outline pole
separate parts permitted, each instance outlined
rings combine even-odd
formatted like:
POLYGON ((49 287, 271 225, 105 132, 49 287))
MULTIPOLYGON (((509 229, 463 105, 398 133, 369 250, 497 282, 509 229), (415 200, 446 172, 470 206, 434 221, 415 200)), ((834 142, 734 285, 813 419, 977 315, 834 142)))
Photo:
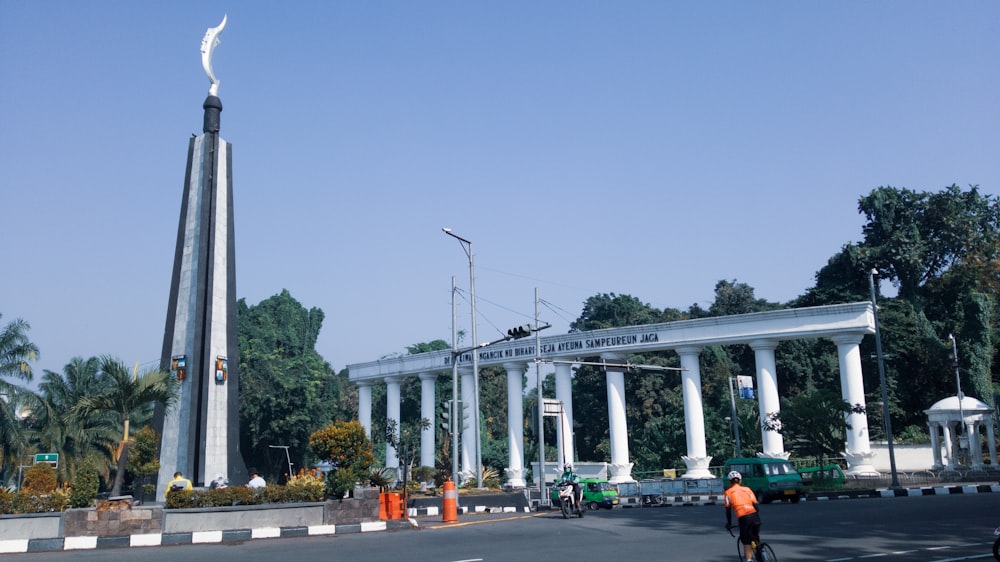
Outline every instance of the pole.
POLYGON ((957 351, 957 344, 956 340, 952 334, 949 334, 949 339, 951 340, 953 348, 953 363, 955 370, 955 374, 957 390, 957 395, 959 403, 960 422, 959 441, 959 451, 961 448, 963 434, 966 434, 965 440, 969 439, 965 430, 965 422, 963 402, 964 397, 961 389, 960 372, 957 351))
POLYGON ((474 262, 472 242, 453 233, 450 228, 442 228, 443 232, 459 241, 468 258, 470 275, 470 291, 472 326, 471 324, 473 352, 473 378, 474 388, 472 405, 474 417, 472 424, 474 433, 477 486, 482 487, 481 437, 480 428, 478 349, 476 307, 474 262))
POLYGON ((874 280, 874 276, 878 274, 877 269, 872 269, 869 276, 875 328, 876 353, 879 373, 883 406, 884 422, 890 462, 891 476, 891 487, 896 488, 900 487, 895 461, 891 421, 884 366, 883 354, 880 333, 879 319, 874 280))
POLYGON ((284 449, 286 455, 286 459, 288 467, 288 474, 286 480, 290 479, 293 475, 292 468, 292 464, 290 460, 289 450, 289 446, 284 446, 278 445, 280 446, 269 445, 269 448, 279 448, 284 449))
POLYGON ((731 407, 733 422, 733 429, 735 437, 735 444, 736 452, 735 457, 742 457, 742 449, 740 440, 738 420, 737 419, 737 409, 734 394, 732 377, 728 377, 731 402, 731 407))
MULTIPOLYGON (((542 387, 543 380, 540 367, 541 363, 538 360, 540 351, 539 340, 539 334, 536 330, 536 363, 535 361, 536 373, 537 407, 537 423, 539 455, 539 506, 548 505, 548 499, 546 494, 545 475, 544 430, 544 403, 542 387)), ((536 287, 535 292, 535 303, 536 329, 538 325, 538 291, 536 287)))
POLYGON ((474 417, 473 424, 474 432, 477 487, 484 487, 482 479, 481 436, 480 423, 480 402, 478 358, 479 352, 477 334, 476 302, 474 264, 472 242, 467 240, 470 276, 471 309, 472 323, 471 327, 472 333, 472 344, 477 347, 473 352, 473 367, 474 399, 473 410, 474 417))
POLYGON ((451 432, 453 441, 452 466, 452 478, 457 485, 459 476, 459 458, 460 454, 459 443, 459 425, 458 420, 461 412, 457 411, 459 386, 458 383, 458 361, 459 357, 458 350, 457 325, 456 292, 457 292, 456 279, 452 275, 452 313, 453 335, 452 372, 452 399, 450 408, 451 412, 449 423, 451 424, 451 432))

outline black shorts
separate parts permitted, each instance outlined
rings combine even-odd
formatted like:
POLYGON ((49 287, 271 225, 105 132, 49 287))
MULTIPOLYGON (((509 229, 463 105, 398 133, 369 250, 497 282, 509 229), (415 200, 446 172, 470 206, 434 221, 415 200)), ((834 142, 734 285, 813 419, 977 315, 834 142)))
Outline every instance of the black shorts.
POLYGON ((761 524, 758 512, 755 512, 739 518, 738 521, 740 532, 740 540, 744 545, 748 545, 754 540, 759 541, 759 532, 761 524))

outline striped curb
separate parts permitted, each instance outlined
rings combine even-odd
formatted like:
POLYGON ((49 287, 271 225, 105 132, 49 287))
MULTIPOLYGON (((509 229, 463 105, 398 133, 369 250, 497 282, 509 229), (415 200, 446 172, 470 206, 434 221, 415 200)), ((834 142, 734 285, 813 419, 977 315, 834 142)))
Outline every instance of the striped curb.
POLYGON ((173 545, 212 544, 262 539, 361 533, 401 529, 416 526, 416 522, 408 519, 398 521, 376 521, 357 524, 284 527, 271 527, 217 531, 210 531, 159 533, 96 537, 88 536, 57 538, 0 540, 0 554, 100 549, 105 548, 140 547, 173 545))

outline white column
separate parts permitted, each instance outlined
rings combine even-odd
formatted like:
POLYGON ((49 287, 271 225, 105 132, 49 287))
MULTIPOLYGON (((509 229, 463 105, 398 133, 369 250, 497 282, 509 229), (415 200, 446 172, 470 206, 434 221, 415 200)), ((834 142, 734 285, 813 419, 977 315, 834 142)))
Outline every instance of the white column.
MULTIPOLYGON (((402 377, 394 376, 384 378, 387 386, 386 392, 387 422, 395 421, 398 430, 400 422, 400 385, 402 377)), ((386 445, 386 467, 394 471, 394 479, 399 479, 399 461, 396 450, 388 443, 386 445)))
POLYGON ((981 469, 983 465, 982 462, 982 456, 981 437, 979 431, 979 424, 977 421, 973 421, 967 424, 967 434, 969 437, 969 449, 971 456, 971 466, 974 468, 981 469))
MULTIPOLYGON (((622 368, 610 366, 606 369, 607 398, 608 402, 610 443, 611 451, 611 463, 609 467, 610 475, 609 482, 615 484, 634 481, 631 475, 633 463, 629 462, 628 431, 627 425, 624 372, 622 368)), ((625 357, 618 354, 609 353, 601 354, 601 358, 610 363, 623 363, 625 357)))
POLYGON ((951 422, 945 422, 942 424, 943 432, 944 446, 947 458, 948 464, 947 468, 950 470, 954 470, 958 464, 958 463, 955 457, 955 452, 954 443, 952 437, 952 433, 951 422))
POLYGON ((754 352, 757 373, 757 385, 759 393, 759 412, 762 425, 761 429, 763 450, 760 456, 768 458, 778 458, 787 459, 789 454, 784 451, 782 435, 774 431, 767 431, 763 429, 763 425, 770 415, 780 416, 780 406, 777 385, 774 350, 779 342, 772 340, 757 340, 749 343, 754 352))
POLYGON ((562 403, 564 414, 564 427, 562 443, 562 453, 559 460, 575 463, 575 440, 573 432, 573 408, 572 385, 572 369, 570 364, 555 364, 555 381, 556 399, 562 403))
POLYGON ((364 429, 366 437, 371 438, 372 394, 372 381, 366 380, 356 382, 359 391, 358 406, 358 419, 364 429))
POLYGON ((523 432, 524 423, 523 414, 523 394, 524 390, 523 377, 527 364, 523 362, 513 362, 502 364, 507 373, 508 429, 509 466, 505 470, 507 477, 507 484, 515 488, 526 488, 523 449, 524 445, 523 432))
POLYGON ((460 366, 459 371, 461 378, 460 389, 463 406, 462 411, 453 414, 458 416, 464 426, 461 432, 460 447, 461 451, 461 476, 462 480, 475 477, 477 471, 473 465, 475 441, 474 436, 474 427, 472 423, 474 414, 474 391, 473 368, 460 366), (463 419, 464 412, 469 412, 469 419, 463 419))
POLYGON ((435 383, 438 375, 434 373, 421 373, 417 376, 421 382, 421 418, 431 421, 428 426, 421 429, 420 455, 420 466, 435 467, 436 430, 435 417, 435 383))
POLYGON ((684 407, 687 451, 687 455, 682 457, 687 466, 687 470, 682 478, 709 478, 713 476, 708 469, 712 457, 707 455, 699 359, 701 348, 692 346, 675 349, 680 357, 682 369, 681 378, 684 407))
POLYGON ((993 426, 992 415, 987 415, 985 419, 989 456, 992 468, 996 468, 998 460, 997 457, 997 448, 993 426))
POLYGON ((832 338, 838 351, 842 397, 844 401, 862 411, 846 413, 845 426, 846 441, 844 454, 848 464, 848 475, 877 475, 878 471, 873 467, 874 452, 870 449, 869 433, 865 405, 864 388, 859 344, 864 337, 864 333, 839 335, 832 338))
POLYGON ((928 424, 930 438, 932 451, 933 462, 931 470, 939 470, 943 468, 941 453, 941 445, 939 439, 939 434, 941 430, 940 426, 937 422, 929 421, 928 424))

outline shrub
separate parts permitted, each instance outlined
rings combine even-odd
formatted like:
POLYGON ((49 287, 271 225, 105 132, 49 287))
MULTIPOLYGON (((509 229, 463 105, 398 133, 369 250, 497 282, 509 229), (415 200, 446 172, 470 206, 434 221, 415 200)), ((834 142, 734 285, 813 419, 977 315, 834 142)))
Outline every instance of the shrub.
POLYGON ((339 469, 328 472, 326 486, 331 497, 338 499, 343 499, 348 491, 354 488, 356 481, 356 475, 349 469, 339 469))
POLYGON ((24 472, 21 491, 37 494, 47 494, 55 490, 58 484, 57 473, 48 463, 37 463, 24 472))
POLYGON ((77 473, 69 494, 69 503, 71 507, 79 508, 91 506, 100 487, 100 477, 98 471, 90 464, 84 464, 77 473))
POLYGON ((326 485, 321 476, 311 472, 301 471, 299 474, 291 477, 286 486, 288 490, 291 501, 300 502, 310 502, 321 501, 325 498, 326 485))

